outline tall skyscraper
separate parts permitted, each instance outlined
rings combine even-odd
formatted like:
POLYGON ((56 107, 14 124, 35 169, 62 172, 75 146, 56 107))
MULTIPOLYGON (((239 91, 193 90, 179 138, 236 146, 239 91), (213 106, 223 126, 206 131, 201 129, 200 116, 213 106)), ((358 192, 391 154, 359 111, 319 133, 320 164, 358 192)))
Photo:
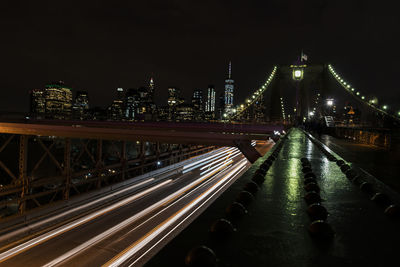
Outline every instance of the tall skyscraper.
POLYGON ((46 102, 45 97, 45 90, 41 89, 33 89, 30 93, 30 112, 32 117, 37 118, 44 118, 45 114, 45 106, 46 102))
POLYGON ((133 88, 129 88, 131 89, 128 89, 125 97, 125 118, 130 121, 139 119, 138 118, 138 112, 140 101, 138 90, 133 88))
POLYGON ((195 89, 193 93, 192 100, 193 114, 194 120, 198 121, 202 121, 204 119, 203 104, 203 90, 199 89, 195 89))
POLYGON ((180 92, 181 91, 177 88, 173 87, 169 87, 168 90, 168 104, 170 107, 175 106, 179 104, 180 92))
POLYGON ((215 96, 216 92, 215 91, 215 87, 213 85, 209 85, 207 91, 207 98, 205 107, 205 111, 208 112, 215 112, 215 100, 216 102, 215 96))
POLYGON ((233 109, 233 105, 234 87, 234 81, 231 76, 231 62, 229 62, 228 77, 225 81, 224 101, 225 108, 224 111, 227 114, 231 114, 233 109))
POLYGON ((47 118, 64 119, 70 119, 72 110, 72 93, 71 88, 65 86, 64 81, 59 81, 45 86, 45 115, 47 118))
POLYGON ((149 83, 148 92, 148 101, 150 102, 154 102, 154 97, 155 87, 153 78, 151 78, 149 83))
POLYGON ((168 113, 168 120, 171 121, 175 120, 176 114, 176 108, 181 102, 180 94, 180 90, 177 88, 173 87, 169 87, 168 90, 168 100, 167 100, 169 108, 168 113))
POLYGON ((124 109, 125 111, 124 104, 125 96, 124 89, 122 88, 117 88, 117 99, 113 101, 111 105, 108 107, 107 111, 108 115, 108 119, 111 120, 119 121, 123 119, 124 119, 124 109))
POLYGON ((203 105, 203 91, 200 89, 196 89, 193 91, 192 102, 192 103, 195 107, 196 108, 200 110, 203 110, 202 103, 203 105))
POLYGON ((221 120, 224 119, 225 109, 225 92, 221 92, 219 95, 218 100, 218 105, 217 118, 221 120))
POLYGON ((123 88, 117 88, 117 100, 123 100, 125 96, 125 93, 123 88))
POLYGON ((78 91, 76 94, 74 104, 72 108, 73 118, 76 119, 84 120, 88 119, 89 102, 88 93, 89 92, 83 91, 78 91))

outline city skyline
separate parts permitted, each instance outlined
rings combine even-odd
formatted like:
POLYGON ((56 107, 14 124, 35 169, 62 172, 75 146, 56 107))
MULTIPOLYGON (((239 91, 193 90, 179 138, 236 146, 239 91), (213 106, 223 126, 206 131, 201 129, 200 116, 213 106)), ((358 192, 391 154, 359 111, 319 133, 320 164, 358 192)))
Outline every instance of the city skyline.
MULTIPOLYGON (((28 99, 23 98, 29 90, 41 87, 46 81, 63 80, 73 88, 88 91, 90 95, 98 95, 95 105, 104 106, 112 96, 111 88, 128 87, 147 83, 148 78, 154 77, 158 88, 166 88, 171 85, 179 85, 187 100, 194 88, 214 84, 218 92, 224 87, 224 80, 220 77, 226 73, 226 63, 233 60, 235 68, 235 84, 239 89, 235 94, 235 99, 245 99, 248 90, 260 86, 272 66, 279 64, 290 64, 302 49, 312 62, 329 62, 335 65, 341 73, 353 73, 348 78, 357 87, 370 94, 379 89, 379 98, 387 101, 389 105, 400 102, 400 97, 397 93, 396 65, 399 57, 397 35, 399 18, 390 4, 376 7, 372 1, 355 2, 351 1, 286 1, 273 2, 255 1, 243 3, 234 2, 228 5, 222 1, 205 1, 194 6, 184 2, 151 1, 144 3, 132 3, 128 2, 108 3, 86 1, 75 6, 74 1, 62 2, 51 2, 9 1, 2 7, 0 19, 3 38, 0 48, 3 52, 0 85, 0 110, 26 110, 28 99)), ((168 93, 163 90, 157 98, 157 102, 165 98, 168 93)))

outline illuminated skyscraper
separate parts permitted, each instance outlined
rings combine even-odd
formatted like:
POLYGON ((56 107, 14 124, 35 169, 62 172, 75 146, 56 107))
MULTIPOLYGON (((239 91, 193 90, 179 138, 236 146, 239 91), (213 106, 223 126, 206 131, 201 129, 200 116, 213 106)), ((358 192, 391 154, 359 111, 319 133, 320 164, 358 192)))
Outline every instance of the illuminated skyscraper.
POLYGON ((234 81, 231 77, 231 62, 229 62, 228 78, 225 81, 224 101, 224 112, 227 114, 231 114, 233 109, 233 105, 234 87, 234 81))
POLYGON ((64 119, 71 119, 72 103, 72 93, 71 89, 65 86, 64 82, 60 81, 45 86, 45 115, 47 118, 64 119))
POLYGON ((46 105, 45 96, 45 90, 41 89, 35 89, 30 92, 30 112, 32 117, 39 118, 43 118, 45 115, 45 103, 46 105))
POLYGON ((216 101, 215 94, 216 94, 215 89, 213 85, 209 85, 207 91, 207 97, 205 105, 205 119, 207 120, 211 120, 215 118, 215 105, 216 101))
POLYGON ((168 90, 168 103, 169 109, 168 116, 168 120, 171 121, 175 120, 176 110, 177 105, 181 104, 180 91, 178 88, 173 87, 169 87, 168 90))
POLYGON ((205 107, 205 111, 208 112, 215 112, 215 100, 216 102, 215 95, 215 89, 213 85, 209 85, 207 91, 207 98, 205 107))

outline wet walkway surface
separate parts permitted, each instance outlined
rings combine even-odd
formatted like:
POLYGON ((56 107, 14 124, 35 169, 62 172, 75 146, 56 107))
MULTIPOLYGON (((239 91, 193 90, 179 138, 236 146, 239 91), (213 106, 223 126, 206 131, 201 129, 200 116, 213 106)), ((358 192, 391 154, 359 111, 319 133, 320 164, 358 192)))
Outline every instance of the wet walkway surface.
POLYGON ((344 139, 340 139, 327 135, 321 135, 320 141, 322 142, 338 154, 347 161, 352 162, 389 186, 394 190, 400 193, 400 154, 399 147, 395 150, 388 150, 371 145, 359 144, 344 139))
MULTIPOLYGON (((301 131, 293 128, 284 140, 279 141, 275 148, 282 148, 263 178, 252 202, 245 206, 249 213, 235 219, 226 212, 226 208, 233 203, 246 184, 250 182, 260 167, 273 153, 274 149, 258 160, 252 167, 187 228, 148 262, 145 266, 185 266, 185 257, 192 248, 202 245, 212 248, 218 260, 216 266, 385 266, 397 266, 399 261, 398 253, 400 248, 400 225, 398 219, 389 218, 384 212, 384 207, 370 200, 372 192, 367 193, 360 189, 361 180, 352 183, 341 170, 336 162, 328 160, 326 154, 301 131), (320 190, 321 203, 329 213, 326 221, 334 232, 333 237, 322 240, 310 235, 309 228, 312 221, 307 213, 308 206, 304 198, 307 192, 304 186, 304 177, 302 161, 303 156, 308 159, 320 190), (210 231, 211 225, 217 220, 222 218, 230 219, 236 229, 234 233, 215 237, 210 231)), ((396 202, 399 197, 395 194, 396 202)), ((203 264, 198 266, 208 266, 203 264)))

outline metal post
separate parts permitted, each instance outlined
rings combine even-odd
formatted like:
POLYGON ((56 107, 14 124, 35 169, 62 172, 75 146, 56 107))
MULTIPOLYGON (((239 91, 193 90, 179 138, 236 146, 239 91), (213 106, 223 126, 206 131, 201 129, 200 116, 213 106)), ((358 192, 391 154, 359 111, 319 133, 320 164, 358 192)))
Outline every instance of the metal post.
POLYGON ((63 196, 66 201, 67 199, 68 201, 69 197, 71 182, 71 140, 70 138, 66 138, 65 140, 64 155, 64 168, 63 173, 65 180, 65 187, 63 196))
POLYGON ((102 145, 103 143, 101 139, 100 139, 98 140, 97 141, 97 156, 96 169, 97 181, 97 188, 100 188, 101 186, 101 180, 102 178, 100 169, 101 169, 103 165, 102 160, 102 145))
POLYGON ((21 195, 20 194, 19 205, 19 213, 22 214, 25 212, 26 206, 26 202, 25 198, 26 196, 29 192, 29 181, 27 175, 27 163, 28 141, 28 136, 26 135, 20 135, 19 157, 19 182, 22 186, 21 195))

